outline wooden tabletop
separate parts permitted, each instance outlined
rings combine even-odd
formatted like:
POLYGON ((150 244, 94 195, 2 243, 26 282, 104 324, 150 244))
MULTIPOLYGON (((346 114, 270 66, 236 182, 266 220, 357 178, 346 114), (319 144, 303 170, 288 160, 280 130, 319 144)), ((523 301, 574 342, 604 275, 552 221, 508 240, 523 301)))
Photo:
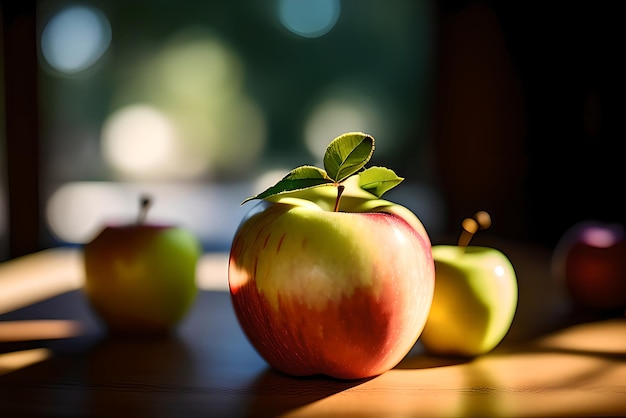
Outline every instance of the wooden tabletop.
POLYGON ((502 244, 517 270, 521 301, 510 333, 493 352, 470 361, 425 355, 419 343, 395 369, 373 379, 344 381, 322 377, 294 378, 275 372, 258 356, 243 334, 234 315, 226 288, 225 255, 206 255, 199 273, 200 293, 190 313, 170 337, 154 339, 109 338, 90 309, 81 290, 80 251, 63 249, 44 252, 0 265, 0 417, 42 416, 137 417, 404 417, 451 417, 626 416, 626 318, 588 316, 573 312, 559 286, 549 279, 549 252, 521 246, 502 244), (21 303, 17 300, 16 277, 23 283, 42 282, 37 288, 44 293, 29 291, 21 303))

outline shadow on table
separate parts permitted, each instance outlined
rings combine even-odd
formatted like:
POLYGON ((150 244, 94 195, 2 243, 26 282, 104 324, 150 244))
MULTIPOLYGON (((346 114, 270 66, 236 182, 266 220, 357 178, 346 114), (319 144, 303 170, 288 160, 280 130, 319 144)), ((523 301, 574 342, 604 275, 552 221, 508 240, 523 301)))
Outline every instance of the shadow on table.
POLYGON ((291 377, 273 369, 269 368, 259 376, 246 390, 248 394, 248 402, 245 409, 245 417, 274 417, 281 416, 289 412, 303 407, 349 389, 363 384, 372 379, 343 380, 322 376, 300 377, 291 377))
POLYGON ((424 369, 451 366, 468 363, 472 361, 472 358, 449 356, 439 356, 428 354, 419 341, 418 341, 409 353, 405 357, 394 369, 424 369))

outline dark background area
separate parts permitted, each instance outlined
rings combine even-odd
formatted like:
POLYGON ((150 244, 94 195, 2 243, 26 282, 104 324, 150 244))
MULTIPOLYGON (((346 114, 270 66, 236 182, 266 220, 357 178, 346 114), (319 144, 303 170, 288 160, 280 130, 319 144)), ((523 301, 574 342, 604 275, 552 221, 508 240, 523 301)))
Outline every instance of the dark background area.
MULTIPOLYGON (((552 247, 565 230, 578 221, 589 219, 625 223, 626 210, 622 192, 624 187, 623 152, 625 103, 624 26, 621 22, 620 3, 587 1, 574 3, 544 2, 434 1, 435 58, 432 89, 415 98, 416 103, 430 103, 428 135, 419 129, 392 161, 381 161, 382 165, 398 167, 403 175, 427 181, 440 191, 445 203, 445 233, 457 234, 461 220, 479 210, 488 210, 495 221, 490 233, 502 237, 552 247), (425 136, 429 155, 427 167, 416 166, 410 152, 422 148, 425 136)), ((34 16, 36 1, 5 1, 1 3, 3 16, 4 92, 4 127, 6 158, 4 173, 8 196, 7 219, 9 235, 5 243, 10 257, 41 249, 42 205, 38 192, 42 174, 39 156, 37 65, 34 16)), ((415 114, 416 125, 423 126, 424 113, 415 114)))
POLYGON ((440 1, 438 87, 435 95, 438 102, 433 145, 438 155, 436 167, 449 208, 448 226, 481 208, 490 210, 494 218, 493 233, 552 247, 567 228, 579 221, 592 219, 623 224, 626 218, 626 206, 621 196, 626 180, 622 147, 625 136, 625 66, 623 56, 625 28, 621 21, 620 2, 488 2, 440 1))

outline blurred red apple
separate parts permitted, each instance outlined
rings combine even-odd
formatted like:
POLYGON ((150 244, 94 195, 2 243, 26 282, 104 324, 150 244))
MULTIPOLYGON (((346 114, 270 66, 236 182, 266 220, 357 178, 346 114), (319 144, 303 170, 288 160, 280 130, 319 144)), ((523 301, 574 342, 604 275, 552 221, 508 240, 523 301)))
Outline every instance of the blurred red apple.
POLYGON ((623 225, 615 223, 607 223, 596 221, 584 221, 576 224, 566 231, 556 246, 553 257, 553 272, 555 276, 564 285, 572 300, 578 306, 601 311, 626 310, 626 243, 623 225))

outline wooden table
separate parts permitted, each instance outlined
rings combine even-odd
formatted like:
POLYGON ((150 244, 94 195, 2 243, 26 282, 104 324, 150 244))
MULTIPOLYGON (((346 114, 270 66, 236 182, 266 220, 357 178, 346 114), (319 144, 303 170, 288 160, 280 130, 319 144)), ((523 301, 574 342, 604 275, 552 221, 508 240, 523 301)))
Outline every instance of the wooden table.
POLYGON ((515 265, 520 286, 520 302, 514 323, 505 341, 492 352, 471 361, 427 356, 419 343, 396 368, 380 376, 360 381, 343 381, 322 377, 294 378, 280 374, 267 366, 246 340, 237 323, 226 288, 226 255, 206 255, 199 269, 200 295, 187 317, 171 337, 158 339, 115 339, 107 337, 81 292, 80 250, 55 249, 0 264, 0 417, 43 416, 138 417, 354 417, 434 417, 491 416, 521 417, 548 416, 626 416, 626 317, 601 318, 573 313, 562 290, 549 278, 549 252, 508 243, 498 243, 515 265))

